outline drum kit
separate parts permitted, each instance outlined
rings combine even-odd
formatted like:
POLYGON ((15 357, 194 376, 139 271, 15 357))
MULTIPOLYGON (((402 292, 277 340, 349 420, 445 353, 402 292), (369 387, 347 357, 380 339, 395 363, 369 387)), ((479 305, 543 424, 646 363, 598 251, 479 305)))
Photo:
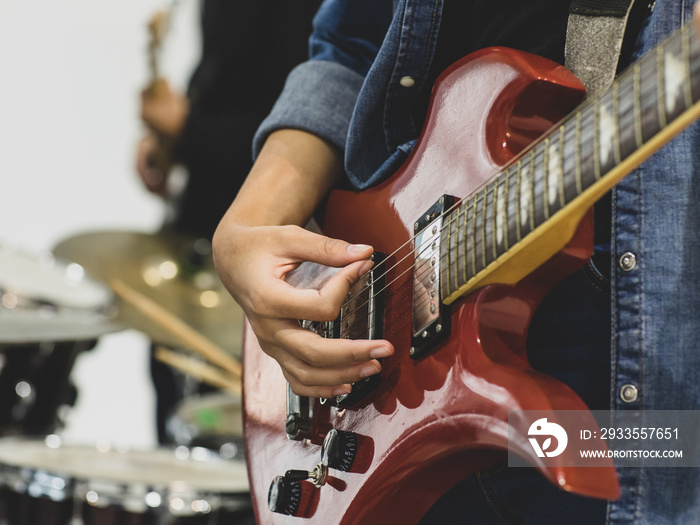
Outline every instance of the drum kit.
POLYGON ((56 245, 51 253, 32 255, 0 244, 0 525, 223 524, 254 524, 243 452, 243 439, 240 394, 240 354, 243 314, 215 276, 209 242, 165 231, 154 234, 123 231, 97 231, 76 235, 56 245), (58 434, 79 392, 69 378, 78 355, 95 347, 100 337, 127 328, 145 332, 157 348, 154 356, 193 381, 217 387, 213 393, 183 397, 166 423, 172 444, 147 450, 124 450, 103 442, 90 446, 65 443, 58 434))

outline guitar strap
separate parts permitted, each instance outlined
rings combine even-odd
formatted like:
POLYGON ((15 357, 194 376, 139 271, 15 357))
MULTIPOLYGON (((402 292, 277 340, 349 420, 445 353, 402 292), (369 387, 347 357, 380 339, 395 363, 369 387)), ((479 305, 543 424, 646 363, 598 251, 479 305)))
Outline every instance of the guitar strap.
POLYGON ((587 96, 595 96, 611 85, 616 73, 627 22, 634 0, 572 0, 570 5, 565 48, 565 64, 582 82, 587 90, 587 96))

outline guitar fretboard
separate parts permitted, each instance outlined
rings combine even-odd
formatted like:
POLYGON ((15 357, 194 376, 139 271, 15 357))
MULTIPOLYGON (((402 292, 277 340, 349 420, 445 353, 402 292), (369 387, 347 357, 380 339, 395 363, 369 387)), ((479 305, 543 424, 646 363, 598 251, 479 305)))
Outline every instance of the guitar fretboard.
POLYGON ((671 123, 690 108, 700 97, 700 42, 693 27, 689 25, 675 33, 662 44, 627 69, 604 94, 583 104, 544 137, 526 149, 479 191, 465 199, 445 217, 441 238, 441 266, 440 293, 443 299, 455 294, 474 277, 496 261, 596 183, 606 184, 609 190, 622 176, 606 178, 607 174, 648 143, 671 123))

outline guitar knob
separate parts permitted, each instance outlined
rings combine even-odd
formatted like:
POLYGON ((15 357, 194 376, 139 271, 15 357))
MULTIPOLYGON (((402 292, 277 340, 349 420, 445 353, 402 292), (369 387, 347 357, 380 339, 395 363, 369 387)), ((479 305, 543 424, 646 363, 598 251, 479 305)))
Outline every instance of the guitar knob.
POLYGON ((321 463, 327 467, 346 472, 352 468, 357 452, 357 435, 353 432, 331 429, 326 436, 323 443, 321 454, 321 463))
POLYGON ((273 512, 287 515, 296 516, 299 510, 302 498, 302 487, 300 481, 289 479, 284 476, 276 476, 271 485, 268 494, 268 503, 269 509, 273 512))

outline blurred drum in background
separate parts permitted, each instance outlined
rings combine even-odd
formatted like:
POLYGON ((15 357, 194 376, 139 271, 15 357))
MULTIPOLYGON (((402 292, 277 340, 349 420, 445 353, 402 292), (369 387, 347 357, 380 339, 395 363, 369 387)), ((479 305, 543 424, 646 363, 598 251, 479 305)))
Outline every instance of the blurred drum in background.
POLYGON ((183 399, 176 407, 171 417, 167 419, 166 429, 173 443, 189 447, 204 447, 217 452, 223 457, 229 459, 243 459, 244 451, 241 396, 230 393, 208 393, 183 399))
POLYGON ((124 328, 114 321, 114 299, 110 289, 88 276, 83 268, 77 264, 59 260, 49 253, 35 256, 0 245, 0 435, 47 435, 61 426, 61 407, 72 405, 76 398, 76 388, 68 381, 75 359, 80 352, 92 348, 101 335, 124 328))
POLYGON ((174 450, 163 448, 139 451, 117 451, 107 447, 63 446, 57 436, 48 436, 45 440, 9 438, 0 439, 0 483, 2 490, 0 501, 0 522, 4 525, 138 525, 142 524, 165 525, 254 525, 254 519, 244 461, 223 460, 206 449, 178 447, 174 450))

